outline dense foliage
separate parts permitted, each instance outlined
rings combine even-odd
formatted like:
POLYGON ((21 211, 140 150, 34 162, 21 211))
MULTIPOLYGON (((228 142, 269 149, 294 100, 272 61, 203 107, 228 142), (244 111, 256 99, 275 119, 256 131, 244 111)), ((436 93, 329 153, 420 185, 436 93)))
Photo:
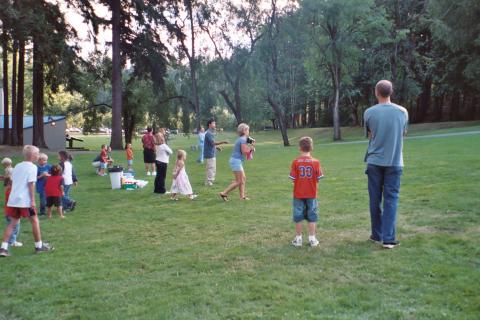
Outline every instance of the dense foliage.
MULTIPOLYGON (((130 141, 137 130, 148 124, 196 130, 207 118, 216 117, 223 122, 219 126, 227 128, 246 121, 256 128, 281 129, 284 144, 288 145, 287 129, 298 127, 334 126, 333 139, 341 140, 340 126, 361 124, 363 111, 376 101, 372 90, 379 79, 392 79, 395 89, 394 101, 408 108, 412 122, 480 119, 480 24, 480 2, 473 0, 448 1, 444 0, 352 0, 302 1, 250 0, 236 3, 217 0, 153 1, 104 1, 73 0, 63 1, 64 6, 47 1, 4 0, 0 12, 3 67, 4 114, 14 114, 13 134, 5 130, 5 143, 21 144, 21 115, 31 109, 38 120, 45 110, 60 112, 73 116, 83 109, 82 117, 71 118, 76 124, 93 130, 106 123, 112 124, 112 145, 118 148, 122 145, 121 128, 125 130, 125 141, 130 141), (84 60, 80 59, 75 30, 64 17, 66 10, 72 10, 83 16, 96 35, 103 27, 112 28, 112 59, 105 48, 84 60), (109 10, 112 18, 103 18, 96 11, 101 4, 109 10)), ((38 127, 35 144, 44 145, 43 133, 38 127)))

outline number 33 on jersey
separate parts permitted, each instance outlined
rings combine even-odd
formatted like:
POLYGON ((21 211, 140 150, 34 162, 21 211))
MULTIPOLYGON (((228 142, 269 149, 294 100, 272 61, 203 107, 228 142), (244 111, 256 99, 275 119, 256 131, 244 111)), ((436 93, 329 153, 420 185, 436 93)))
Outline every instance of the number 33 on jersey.
POLYGON ((317 183, 323 176, 321 168, 320 163, 317 159, 307 156, 300 156, 293 161, 291 166, 290 177, 294 183, 294 197, 298 199, 313 199, 317 197, 317 183))

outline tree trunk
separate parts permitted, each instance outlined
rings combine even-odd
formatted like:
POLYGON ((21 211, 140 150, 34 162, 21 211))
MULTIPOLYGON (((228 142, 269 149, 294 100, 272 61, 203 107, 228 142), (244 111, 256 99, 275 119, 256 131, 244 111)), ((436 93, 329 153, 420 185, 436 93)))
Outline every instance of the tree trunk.
POLYGON ((333 71, 332 69, 334 91, 334 95, 333 118, 333 124, 334 134, 333 139, 334 141, 338 141, 342 139, 341 136, 340 120, 339 109, 339 102, 340 92, 339 85, 340 87, 339 74, 339 67, 335 66, 333 71))
POLYGON ((236 116, 235 116, 237 121, 237 125, 243 122, 241 111, 241 105, 240 86, 240 81, 239 77, 237 77, 234 88, 235 108, 235 112, 236 116))
POLYGON ((32 144, 40 148, 47 148, 44 137, 43 103, 44 93, 44 69, 43 62, 38 49, 38 44, 34 39, 33 52, 33 77, 32 81, 33 93, 33 133, 32 144))
POLYGON ((460 99, 460 95, 458 91, 453 94, 450 104, 450 117, 449 121, 458 121, 459 119, 460 99))
POLYGON ((274 103, 273 99, 269 96, 268 95, 267 100, 271 106, 275 114, 279 129, 281 130, 282 137, 284 146, 290 146, 289 140, 288 139, 286 126, 285 119, 283 112, 280 106, 275 102, 274 103))
POLYGON ((16 128, 17 130, 15 134, 17 138, 16 137, 16 141, 17 145, 23 145, 23 128, 24 106, 24 86, 25 64, 25 43, 22 39, 19 42, 18 73, 18 80, 17 84, 18 90, 17 90, 16 113, 16 128))
POLYGON ((242 121, 241 109, 237 109, 234 104, 230 99, 227 92, 224 90, 219 91, 220 94, 230 109, 234 115, 237 122, 237 125, 241 123, 242 121))
POLYGON ((120 31, 121 25, 120 14, 121 16, 120 0, 111 0, 112 22, 112 122, 111 145, 112 149, 119 150, 123 149, 122 138, 122 77, 121 73, 122 71, 120 49, 120 31))
POLYGON ((425 121, 426 116, 430 108, 432 80, 431 78, 428 78, 424 80, 422 91, 417 101, 417 107, 415 121, 416 122, 420 123, 425 121))
POLYGON ((17 138, 18 140, 17 133, 18 129, 17 128, 17 123, 16 119, 17 113, 17 103, 16 105, 17 97, 16 87, 17 81, 17 59, 18 43, 15 39, 13 44, 12 61, 12 75, 11 86, 12 94, 11 92, 12 98, 12 130, 10 135, 11 139, 10 143, 13 145, 18 145, 17 138))
POLYGON ((9 102, 8 79, 8 37, 4 29, 2 36, 2 50, 3 72, 3 94, 4 112, 3 110, 4 115, 3 119, 4 123, 3 138, 3 144, 10 144, 10 135, 9 112, 9 102))

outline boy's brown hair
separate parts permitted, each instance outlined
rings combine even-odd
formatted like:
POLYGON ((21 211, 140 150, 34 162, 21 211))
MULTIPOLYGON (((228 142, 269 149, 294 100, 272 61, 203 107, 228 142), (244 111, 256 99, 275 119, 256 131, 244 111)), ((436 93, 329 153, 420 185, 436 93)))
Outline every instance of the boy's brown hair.
POLYGON ((313 139, 310 137, 306 136, 299 139, 299 146, 302 152, 309 152, 312 150, 313 144, 313 139))
POLYGON ((60 176, 62 173, 62 169, 60 165, 57 164, 52 166, 51 171, 52 176, 60 176))

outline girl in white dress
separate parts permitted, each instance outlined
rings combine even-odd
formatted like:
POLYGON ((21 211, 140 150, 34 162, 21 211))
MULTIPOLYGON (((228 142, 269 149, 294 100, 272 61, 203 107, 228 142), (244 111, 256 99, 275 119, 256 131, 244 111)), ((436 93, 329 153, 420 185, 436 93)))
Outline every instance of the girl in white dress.
POLYGON ((198 195, 193 194, 192 188, 190 184, 188 176, 185 169, 185 164, 187 153, 183 150, 178 150, 177 155, 177 159, 173 173, 173 180, 171 190, 171 200, 178 200, 177 195, 178 193, 186 196, 191 200, 195 199, 198 195))

